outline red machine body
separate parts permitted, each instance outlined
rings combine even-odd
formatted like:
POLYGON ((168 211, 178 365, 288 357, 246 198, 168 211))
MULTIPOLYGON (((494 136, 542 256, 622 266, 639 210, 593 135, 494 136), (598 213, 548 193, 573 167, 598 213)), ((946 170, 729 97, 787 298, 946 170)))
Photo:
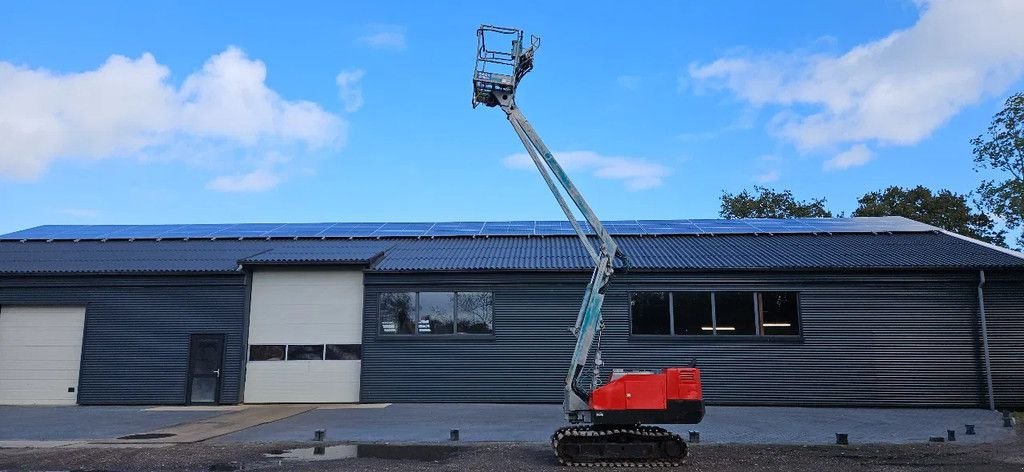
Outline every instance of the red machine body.
POLYGON ((589 403, 595 423, 616 424, 634 424, 645 423, 668 424, 698 424, 704 416, 704 408, 699 368, 668 368, 658 372, 627 372, 613 374, 611 381, 591 392, 589 403))

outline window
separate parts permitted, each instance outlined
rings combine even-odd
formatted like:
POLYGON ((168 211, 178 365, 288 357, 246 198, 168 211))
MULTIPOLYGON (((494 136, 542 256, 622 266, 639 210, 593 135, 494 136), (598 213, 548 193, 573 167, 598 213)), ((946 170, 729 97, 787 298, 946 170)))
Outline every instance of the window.
POLYGON ((285 359, 285 345, 249 345, 249 361, 281 361, 285 359))
POLYGON ((287 345, 287 360, 324 360, 324 347, 323 343, 318 345, 287 345))
POLYGON ((631 334, 636 335, 723 336, 799 336, 798 292, 741 292, 737 291, 705 292, 681 292, 635 292, 630 294, 630 318, 631 334))
POLYGON ((712 296, 710 292, 673 292, 671 295, 673 303, 673 315, 674 334, 681 335, 713 335, 713 329, 704 329, 713 327, 712 304, 712 296))
POLYGON ((382 293, 380 297, 379 310, 379 315, 381 327, 381 331, 386 334, 413 334, 415 331, 416 292, 393 292, 391 293, 382 293))
POLYGON ((764 335, 799 335, 798 299, 796 292, 763 292, 758 294, 759 320, 764 335))
POLYGON ((491 334, 493 330, 493 294, 489 292, 458 292, 456 300, 457 332, 468 334, 491 334))
POLYGON ((416 331, 420 334, 455 334, 454 312, 455 304, 455 294, 451 292, 420 292, 419 297, 419 319, 416 331))
POLYGON ((361 360, 361 345, 355 344, 327 344, 325 360, 361 360))
POLYGON ((384 335, 417 335, 421 336, 438 335, 493 334, 493 294, 489 292, 389 292, 380 294, 379 305, 380 333, 384 335))
MULTIPOLYGON (((756 335, 756 329, 754 303, 755 294, 750 292, 714 292, 714 299, 715 307, 714 316, 715 320, 714 333, 718 335, 756 335)), ((710 328, 710 326, 700 328, 704 330, 710 328)))
POLYGON ((632 326, 632 334, 643 334, 666 335, 671 334, 670 324, 668 295, 664 292, 637 292, 632 294, 631 300, 632 326))

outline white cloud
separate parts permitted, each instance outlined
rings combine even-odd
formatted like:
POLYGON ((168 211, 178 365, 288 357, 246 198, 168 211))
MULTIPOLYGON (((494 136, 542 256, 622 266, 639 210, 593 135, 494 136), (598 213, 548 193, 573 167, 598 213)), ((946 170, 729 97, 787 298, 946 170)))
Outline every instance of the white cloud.
POLYGON ((758 183, 764 184, 778 181, 781 175, 780 171, 776 170, 769 170, 756 175, 755 174, 754 180, 758 183))
POLYGON ((861 166, 873 159, 873 154, 864 144, 858 144, 853 146, 849 149, 836 155, 823 163, 823 169, 828 170, 844 170, 853 167, 861 166))
POLYGON ((752 105, 782 107, 772 121, 774 132, 804 151, 830 151, 838 146, 873 142, 880 145, 912 145, 927 137, 961 110, 985 98, 1002 93, 1024 75, 1024 3, 1016 0, 991 0, 977 1, 938 0, 918 3, 922 11, 918 21, 907 29, 895 31, 884 38, 859 45, 841 54, 798 52, 730 55, 706 64, 690 64, 688 78, 703 86, 728 90, 752 105))
POLYGON ((267 169, 258 169, 248 173, 223 176, 218 177, 208 183, 207 188, 211 190, 226 192, 255 192, 268 190, 275 187, 282 181, 282 177, 267 169))
POLYGON ((359 42, 374 49, 403 50, 406 48, 406 43, 405 28, 397 25, 378 24, 374 24, 367 27, 367 33, 359 37, 359 42))
MULTIPOLYGON (((663 183, 663 179, 672 172, 669 168, 642 158, 611 156, 605 156, 592 151, 568 151, 566 152, 555 152, 554 155, 563 168, 569 171, 575 170, 589 172, 594 176, 602 179, 621 180, 629 191, 643 190, 659 186, 663 183)), ((525 153, 518 153, 507 156, 502 160, 507 167, 517 169, 537 169, 529 155, 525 153)))
POLYGON ((201 69, 187 76, 179 88, 170 82, 170 70, 147 53, 136 59, 114 55, 97 69, 78 73, 61 74, 0 62, 0 170, 0 175, 18 179, 35 179, 55 160, 91 160, 122 156, 158 155, 195 160, 197 156, 217 155, 221 159, 279 150, 297 153, 341 146, 344 141, 346 122, 312 102, 285 100, 265 84, 266 66, 261 61, 249 59, 239 48, 229 47, 223 52, 209 58, 201 69))
POLYGON ((346 112, 354 112, 361 108, 363 104, 363 99, 361 81, 366 72, 361 69, 346 70, 339 73, 336 77, 336 83, 339 89, 339 93, 346 112))

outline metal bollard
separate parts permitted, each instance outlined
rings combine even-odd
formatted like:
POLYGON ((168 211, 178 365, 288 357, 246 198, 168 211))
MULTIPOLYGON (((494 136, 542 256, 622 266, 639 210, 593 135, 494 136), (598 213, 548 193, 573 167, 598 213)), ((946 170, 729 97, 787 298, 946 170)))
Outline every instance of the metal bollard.
POLYGON ((694 430, 690 430, 689 433, 689 442, 694 443, 699 443, 700 441, 700 435, 699 431, 694 430))
POLYGON ((956 441, 956 436, 955 438, 956 431, 954 430, 947 430, 947 441, 956 441))
POLYGON ((321 441, 321 442, 325 440, 325 430, 323 429, 319 429, 314 431, 314 440, 317 441, 321 441))
POLYGON ((459 441, 459 430, 457 429, 454 429, 450 430, 450 441, 459 441))
POLYGON ((836 433, 836 444, 841 445, 847 445, 849 444, 848 437, 848 433, 836 433))
POLYGON ((975 425, 971 424, 966 424, 965 427, 966 430, 965 434, 968 435, 975 435, 975 425))

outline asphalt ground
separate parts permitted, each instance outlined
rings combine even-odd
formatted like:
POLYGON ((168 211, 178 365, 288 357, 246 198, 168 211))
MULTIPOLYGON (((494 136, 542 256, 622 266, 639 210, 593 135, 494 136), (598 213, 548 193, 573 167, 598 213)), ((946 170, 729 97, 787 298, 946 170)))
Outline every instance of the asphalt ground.
MULTIPOLYGON (((960 442, 977 443, 1010 438, 1010 430, 1002 427, 1001 414, 992 411, 976 409, 819 408, 749 407, 708 407, 704 420, 698 425, 672 425, 666 427, 687 438, 689 430, 697 430, 704 444, 825 445, 835 443, 835 433, 846 433, 853 444, 880 443, 900 444, 926 442, 930 436, 946 436, 948 429, 956 430, 960 442), (977 435, 969 436, 964 434, 966 424, 974 424, 977 435)), ((324 429, 328 440, 356 442, 447 443, 451 429, 458 429, 462 442, 522 442, 547 443, 553 430, 565 425, 560 405, 458 404, 394 404, 384 408, 350 409, 316 409, 275 422, 240 431, 215 439, 222 442, 261 442, 304 441, 312 438, 315 430, 324 429)))
MULTIPOLYGON (((508 443, 494 444, 480 443, 460 445, 452 454, 447 452, 440 458, 430 454, 419 456, 403 454, 390 458, 371 456, 323 460, 289 459, 280 457, 288 448, 311 449, 313 443, 257 443, 233 444, 206 443, 176 445, 164 448, 124 449, 94 448, 0 449, 0 470, 153 471, 224 471, 228 470, 305 471, 496 471, 572 471, 577 469, 559 466, 549 448, 540 444, 508 443)), ((986 471, 1019 471, 1024 469, 1024 444, 1019 435, 1001 441, 980 444, 932 443, 891 445, 811 446, 774 446, 702 444, 691 446, 690 455, 680 468, 660 470, 745 472, 752 471, 913 471, 963 472, 986 471)), ((612 467, 598 470, 620 470, 612 467)))
POLYGON ((222 410, 178 409, 162 411, 148 411, 147 407, 127 406, 0 406, 0 441, 54 441, 106 439, 163 428, 179 424, 196 421, 220 415, 226 412, 222 410))

